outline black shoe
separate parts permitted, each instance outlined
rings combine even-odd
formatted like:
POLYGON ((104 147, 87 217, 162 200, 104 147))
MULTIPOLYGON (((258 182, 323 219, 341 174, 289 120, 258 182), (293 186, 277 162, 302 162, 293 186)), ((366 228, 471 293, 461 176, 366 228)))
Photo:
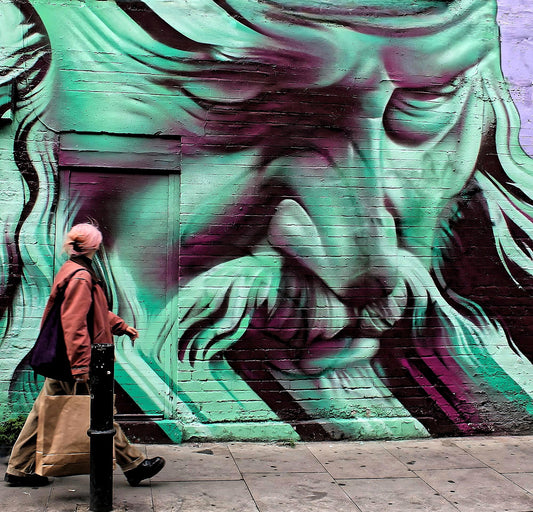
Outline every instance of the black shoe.
POLYGON ((7 473, 6 473, 4 477, 4 481, 8 483, 12 487, 40 487, 48 485, 50 483, 48 478, 43 476, 38 475, 34 473, 29 474, 25 476, 17 476, 7 473))
POLYGON ((165 464, 165 460, 161 457, 154 457, 156 458, 148 459, 144 460, 140 465, 133 469, 125 472, 124 475, 126 476, 128 483, 132 486, 137 486, 141 481, 154 476, 163 468, 165 464))

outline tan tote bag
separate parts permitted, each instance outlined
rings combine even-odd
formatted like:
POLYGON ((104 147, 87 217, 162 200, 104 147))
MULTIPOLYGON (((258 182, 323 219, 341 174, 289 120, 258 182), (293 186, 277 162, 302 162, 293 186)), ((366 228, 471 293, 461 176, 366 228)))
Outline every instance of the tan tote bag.
POLYGON ((84 474, 90 474, 90 439, 87 433, 90 426, 90 395, 76 395, 76 384, 72 395, 64 395, 42 396, 38 420, 35 473, 44 476, 64 476, 84 474))

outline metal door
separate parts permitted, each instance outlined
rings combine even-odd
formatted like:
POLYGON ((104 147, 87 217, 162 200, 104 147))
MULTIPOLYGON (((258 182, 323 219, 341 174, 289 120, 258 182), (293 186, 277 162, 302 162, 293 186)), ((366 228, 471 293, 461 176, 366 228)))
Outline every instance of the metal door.
MULTIPOLYGON (((131 155, 126 151, 116 151, 117 143, 111 158, 102 151, 97 159, 84 157, 83 148, 88 144, 78 142, 76 151, 69 149, 60 154, 58 215, 56 225, 56 267, 65 259, 60 247, 66 231, 75 223, 92 221, 98 224, 104 236, 103 249, 95 258, 94 264, 106 283, 111 309, 140 331, 139 339, 133 345, 127 336, 115 338, 116 352, 115 377, 121 391, 126 391, 117 405, 120 414, 126 412, 140 419, 160 419, 173 416, 172 394, 168 391, 177 370, 177 353, 171 342, 162 344, 161 338, 169 321, 175 317, 173 297, 177 294, 177 276, 178 246, 176 238, 179 215, 179 174, 173 169, 137 169, 131 167, 131 155)), ((92 138, 100 143, 102 139, 92 138)))

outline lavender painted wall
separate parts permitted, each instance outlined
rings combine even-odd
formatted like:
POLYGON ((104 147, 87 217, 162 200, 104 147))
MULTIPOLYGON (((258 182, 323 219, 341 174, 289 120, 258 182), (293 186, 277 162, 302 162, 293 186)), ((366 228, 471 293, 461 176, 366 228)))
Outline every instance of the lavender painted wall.
POLYGON ((501 32, 502 71, 509 82, 511 94, 520 114, 522 127, 520 140, 527 153, 533 156, 533 3, 529 0, 498 0, 498 21, 501 32))

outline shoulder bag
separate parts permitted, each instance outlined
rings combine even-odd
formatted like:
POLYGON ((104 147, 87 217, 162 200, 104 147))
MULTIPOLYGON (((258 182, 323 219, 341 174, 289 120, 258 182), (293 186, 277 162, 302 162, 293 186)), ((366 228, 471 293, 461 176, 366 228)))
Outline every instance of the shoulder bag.
POLYGON ((72 273, 62 287, 58 289, 58 293, 50 310, 42 325, 40 332, 34 345, 28 355, 29 362, 35 373, 40 375, 58 380, 73 382, 70 363, 67 353, 61 321, 61 307, 64 297, 65 290, 74 274, 85 269, 81 268, 72 273))

